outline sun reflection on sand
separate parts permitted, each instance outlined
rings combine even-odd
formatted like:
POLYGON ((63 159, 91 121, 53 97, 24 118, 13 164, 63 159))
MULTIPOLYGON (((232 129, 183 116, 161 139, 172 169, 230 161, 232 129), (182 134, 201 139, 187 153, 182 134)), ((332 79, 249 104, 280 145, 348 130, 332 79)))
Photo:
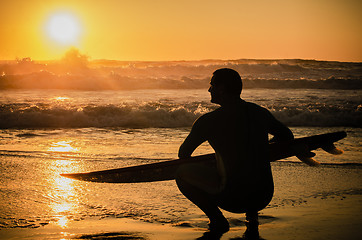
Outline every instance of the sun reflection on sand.
MULTIPOLYGON (((79 170, 78 165, 73 163, 75 162, 71 159, 69 160, 65 160, 57 160, 53 162, 51 168, 53 172, 51 175, 53 177, 49 179, 50 185, 48 195, 52 197, 53 200, 50 206, 54 215, 54 220, 57 225, 62 228, 66 228, 70 220, 69 216, 73 216, 75 211, 79 207, 79 203, 77 193, 75 189, 76 181, 60 176, 60 173, 69 172, 74 172, 79 170)), ((66 151, 69 151, 72 147, 65 144, 61 143, 66 151)))
POLYGON ((76 193, 74 188, 74 184, 72 180, 64 178, 56 174, 52 182, 53 186, 51 186, 51 192, 49 193, 55 200, 50 207, 51 207, 55 216, 55 219, 57 219, 56 224, 63 228, 67 227, 69 220, 67 216, 75 210, 77 204, 76 197, 76 193))
POLYGON ((62 101, 69 100, 69 97, 59 97, 61 96, 53 98, 55 101, 62 101))
POLYGON ((68 224, 69 221, 67 217, 66 216, 63 216, 59 217, 59 218, 57 222, 57 225, 61 227, 62 228, 66 228, 68 224))
POLYGON ((71 145, 72 141, 58 141, 60 142, 55 142, 51 144, 51 147, 49 147, 48 151, 61 152, 75 152, 79 150, 71 145))

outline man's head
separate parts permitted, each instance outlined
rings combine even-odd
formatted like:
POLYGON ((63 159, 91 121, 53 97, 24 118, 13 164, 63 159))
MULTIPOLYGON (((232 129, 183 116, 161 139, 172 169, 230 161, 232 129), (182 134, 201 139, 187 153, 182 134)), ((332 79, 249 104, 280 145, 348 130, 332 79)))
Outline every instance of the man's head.
POLYGON ((242 90, 242 81, 240 76, 238 72, 232 69, 226 68, 216 70, 213 74, 213 76, 211 79, 209 91, 211 94, 211 102, 219 104, 221 104, 225 98, 235 98, 235 97, 239 98, 242 90))

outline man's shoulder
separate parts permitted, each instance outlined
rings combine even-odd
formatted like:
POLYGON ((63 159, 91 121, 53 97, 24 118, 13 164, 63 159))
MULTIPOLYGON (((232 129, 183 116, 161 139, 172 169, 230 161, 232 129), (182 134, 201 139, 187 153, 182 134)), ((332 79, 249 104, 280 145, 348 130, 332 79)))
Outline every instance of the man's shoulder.
POLYGON ((252 111, 257 111, 267 113, 269 113, 269 109, 268 111, 266 108, 259 105, 255 103, 249 102, 244 101, 246 102, 244 102, 245 104, 248 108, 249 109, 254 110, 252 111))
POLYGON ((197 119, 204 120, 213 119, 215 117, 221 114, 222 114, 222 108, 220 107, 214 110, 204 114, 197 119))
POLYGON ((213 124, 216 120, 222 116, 222 109, 221 107, 209 112, 202 115, 195 121, 194 125, 208 125, 213 124))

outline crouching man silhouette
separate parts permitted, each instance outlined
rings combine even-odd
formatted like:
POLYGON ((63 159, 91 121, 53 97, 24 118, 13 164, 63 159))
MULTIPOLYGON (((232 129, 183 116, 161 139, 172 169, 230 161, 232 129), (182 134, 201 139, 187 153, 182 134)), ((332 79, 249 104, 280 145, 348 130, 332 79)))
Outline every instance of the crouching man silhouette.
POLYGON ((246 213, 247 227, 245 234, 258 235, 258 211, 266 207, 272 199, 274 188, 268 150, 269 134, 274 136, 273 141, 280 141, 294 139, 291 130, 274 118, 272 114, 266 109, 253 103, 247 102, 241 99, 242 81, 239 73, 226 67, 215 71, 211 79, 209 91, 211 95, 211 102, 222 106, 217 109, 202 116, 195 121, 189 134, 179 149, 179 158, 190 157, 194 150, 207 140, 215 151, 217 164, 214 169, 197 164, 190 164, 182 167, 178 170, 176 181, 181 192, 204 212, 210 220, 208 234, 221 237, 223 233, 229 231, 229 224, 219 208, 235 213, 246 213))

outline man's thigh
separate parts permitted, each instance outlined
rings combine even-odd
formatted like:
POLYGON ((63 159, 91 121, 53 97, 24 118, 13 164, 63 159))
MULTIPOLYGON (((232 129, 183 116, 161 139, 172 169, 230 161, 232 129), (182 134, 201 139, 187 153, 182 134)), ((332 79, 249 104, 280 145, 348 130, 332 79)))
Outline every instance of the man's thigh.
POLYGON ((222 190, 221 178, 218 173, 216 167, 214 168, 205 165, 199 164, 188 164, 186 165, 180 166, 177 173, 177 177, 190 184, 210 194, 219 194, 222 190))

